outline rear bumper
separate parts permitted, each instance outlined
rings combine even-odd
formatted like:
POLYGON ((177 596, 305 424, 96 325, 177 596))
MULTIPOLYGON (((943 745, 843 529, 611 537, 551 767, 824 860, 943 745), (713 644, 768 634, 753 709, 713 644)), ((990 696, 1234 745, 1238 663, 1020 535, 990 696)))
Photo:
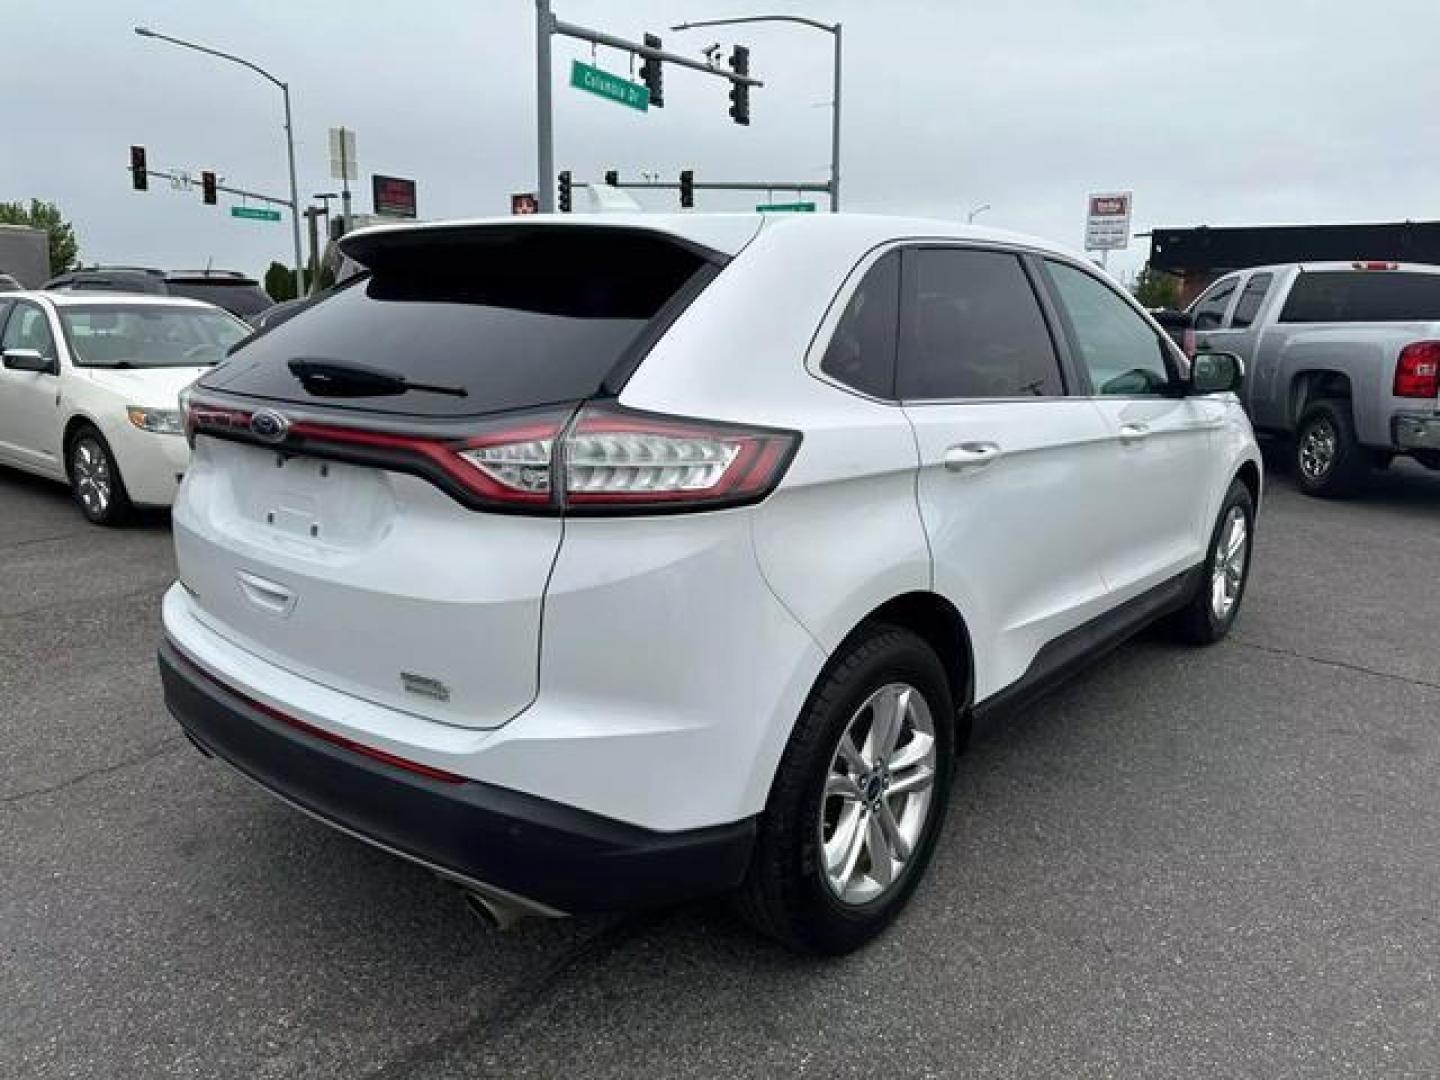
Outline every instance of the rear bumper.
POLYGON ((463 778, 445 779, 413 772, 334 743, 299 721, 289 721, 209 676, 165 640, 158 657, 167 706, 192 740, 277 796, 333 826, 492 895, 499 895, 544 914, 577 914, 621 910, 683 901, 721 892, 740 883, 749 861, 755 833, 755 820, 672 833, 654 831, 497 786, 463 778))
POLYGON ((1440 449, 1440 414, 1433 413, 1397 413, 1392 419, 1393 444, 1401 450, 1424 449, 1440 449))

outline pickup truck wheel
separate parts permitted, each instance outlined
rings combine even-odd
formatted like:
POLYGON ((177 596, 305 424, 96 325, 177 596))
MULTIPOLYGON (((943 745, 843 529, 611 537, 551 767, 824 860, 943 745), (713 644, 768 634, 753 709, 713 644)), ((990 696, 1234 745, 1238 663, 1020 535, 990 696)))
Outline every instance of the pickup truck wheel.
POLYGON ((130 501, 113 454, 99 431, 88 424, 77 429, 70 439, 66 452, 66 462, 73 495, 82 512, 91 523, 109 526, 123 523, 131 511, 130 501))
POLYGON ((758 930, 799 952, 839 955, 859 947, 886 927, 905 905, 926 869, 944 818, 954 757, 955 713, 947 676, 935 652, 911 630, 879 623, 861 632, 839 651, 813 689, 782 757, 760 825, 751 866, 737 898, 738 914, 758 930))
POLYGON ((1232 482, 1213 529, 1200 584, 1190 602, 1170 618, 1170 627, 1183 642, 1199 645, 1215 644, 1227 635, 1238 614, 1248 580, 1253 542, 1255 508, 1249 489, 1238 479, 1232 482))
POLYGON ((1374 460, 1372 453, 1360 445, 1356 436, 1348 402, 1341 400, 1322 400, 1311 405, 1302 416, 1296 432, 1295 445, 1295 468, 1297 483, 1304 493, 1319 497, 1341 497, 1355 493, 1374 460))

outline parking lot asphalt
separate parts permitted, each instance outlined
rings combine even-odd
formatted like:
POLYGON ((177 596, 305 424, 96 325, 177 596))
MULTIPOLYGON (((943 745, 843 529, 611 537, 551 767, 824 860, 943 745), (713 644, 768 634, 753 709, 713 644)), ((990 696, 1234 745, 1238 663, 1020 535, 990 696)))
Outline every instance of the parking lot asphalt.
POLYGON ((928 878, 900 923, 870 947, 841 961, 803 961, 747 934, 718 903, 622 918, 529 923, 502 935, 474 921, 451 886, 290 810, 190 748, 164 710, 153 662, 160 595, 174 572, 165 515, 119 531, 86 526, 62 489, 0 470, 0 1077, 312 1077, 317 1078, 801 1076, 1432 1077, 1440 1074, 1440 588, 1440 477, 1401 462, 1355 502, 1326 503, 1299 496, 1281 465, 1272 470, 1247 602, 1233 638, 1212 650, 1188 651, 1151 635, 1131 643, 979 743, 961 760, 948 823, 928 878))

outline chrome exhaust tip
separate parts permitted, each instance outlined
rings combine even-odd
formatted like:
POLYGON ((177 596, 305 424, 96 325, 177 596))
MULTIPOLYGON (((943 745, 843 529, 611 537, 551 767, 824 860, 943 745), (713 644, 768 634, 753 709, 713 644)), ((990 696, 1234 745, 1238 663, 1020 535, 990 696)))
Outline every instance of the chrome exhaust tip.
POLYGON ((519 905, 468 889, 463 890, 465 905, 475 917, 492 930, 506 931, 525 918, 535 914, 519 905))

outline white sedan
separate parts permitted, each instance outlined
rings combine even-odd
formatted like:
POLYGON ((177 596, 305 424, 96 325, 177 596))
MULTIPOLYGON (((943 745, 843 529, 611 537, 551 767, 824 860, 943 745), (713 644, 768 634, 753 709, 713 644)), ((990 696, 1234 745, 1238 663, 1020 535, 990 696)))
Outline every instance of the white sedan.
POLYGON ((229 347, 251 332, 244 323, 210 304, 176 298, 110 294, 15 292, 0 297, 0 463, 69 483, 86 518, 97 524, 116 524, 135 506, 170 506, 189 460, 178 403, 179 391, 225 357, 229 347))

